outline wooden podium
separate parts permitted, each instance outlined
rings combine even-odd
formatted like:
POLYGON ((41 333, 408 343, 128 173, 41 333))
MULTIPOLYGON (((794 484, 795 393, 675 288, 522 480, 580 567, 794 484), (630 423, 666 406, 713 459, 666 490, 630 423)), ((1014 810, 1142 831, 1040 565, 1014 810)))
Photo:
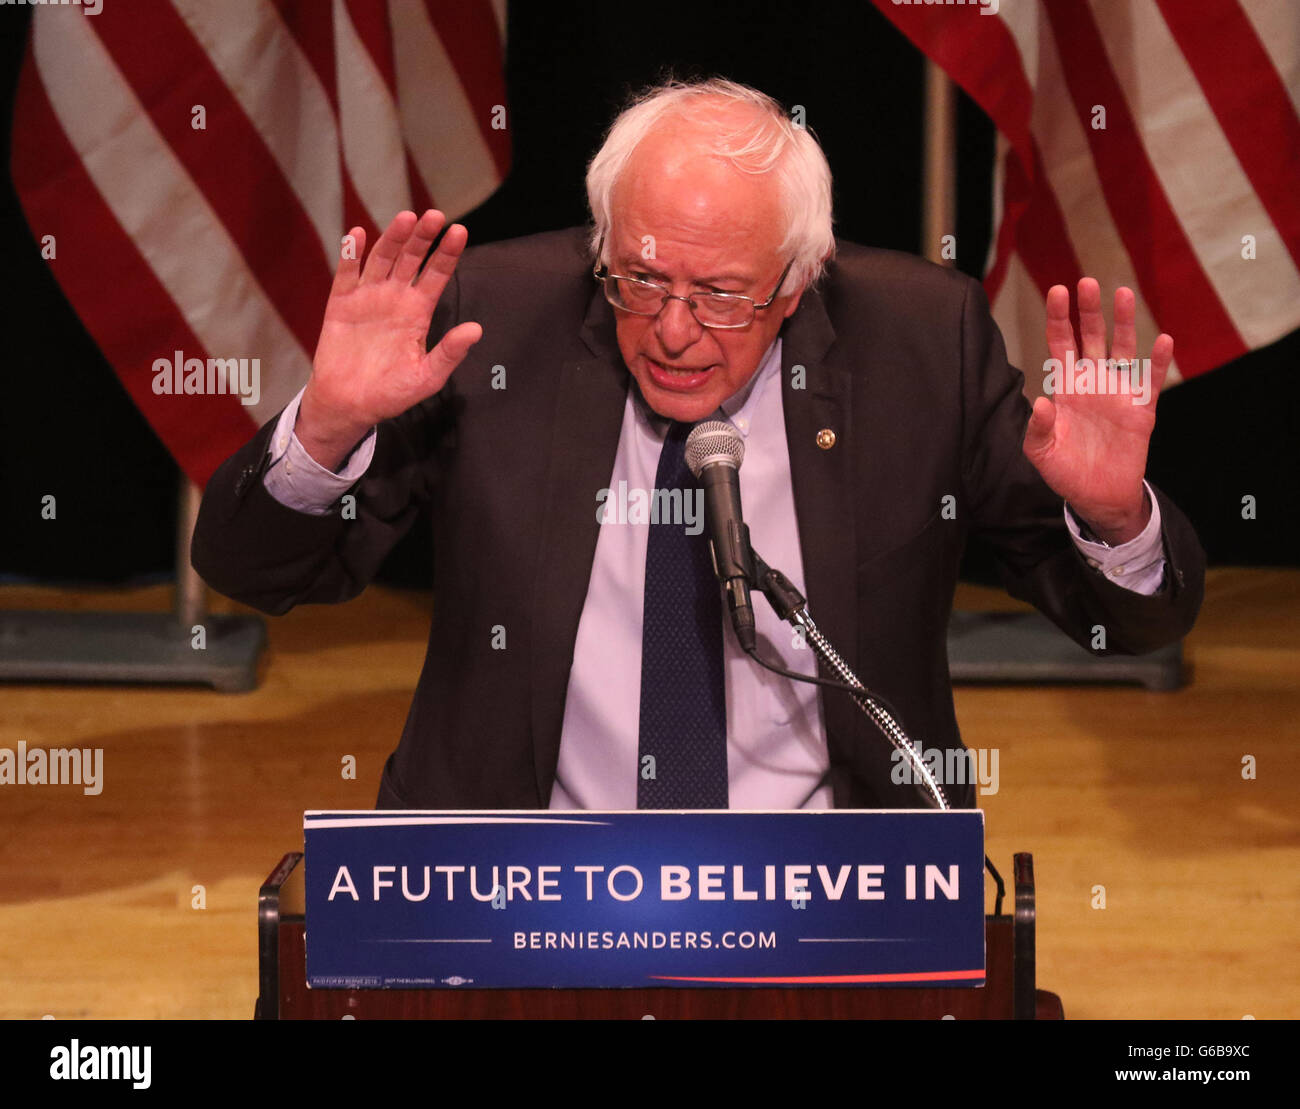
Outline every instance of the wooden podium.
POLYGON ((254 1019, 647 1019, 943 1019, 1062 1019, 1063 1009, 1058 995, 1035 988, 1035 901, 1032 856, 1023 852, 1014 856, 1015 913, 1002 914, 1000 889, 995 914, 986 916, 986 984, 981 988, 882 988, 860 987, 752 988, 512 989, 309 989, 306 983, 303 859, 301 852, 286 853, 260 888, 258 906, 259 990, 254 1019))

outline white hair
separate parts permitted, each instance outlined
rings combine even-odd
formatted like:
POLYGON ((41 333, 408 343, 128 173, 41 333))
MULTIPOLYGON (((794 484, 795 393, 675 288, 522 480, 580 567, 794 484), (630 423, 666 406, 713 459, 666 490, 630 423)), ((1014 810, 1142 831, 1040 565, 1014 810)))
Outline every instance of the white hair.
POLYGON ((697 82, 669 81, 643 92, 613 121, 602 146, 589 163, 586 180, 589 207, 594 225, 590 240, 593 256, 610 234, 612 193, 638 144, 666 118, 684 119, 700 127, 709 153, 722 157, 736 169, 750 174, 775 173, 786 227, 780 251, 795 260, 781 292, 784 296, 815 283, 834 251, 830 168, 819 144, 809 131, 793 122, 778 102, 758 90, 727 80, 716 78, 697 82), (717 109, 741 104, 753 109, 737 124, 735 114, 717 109))

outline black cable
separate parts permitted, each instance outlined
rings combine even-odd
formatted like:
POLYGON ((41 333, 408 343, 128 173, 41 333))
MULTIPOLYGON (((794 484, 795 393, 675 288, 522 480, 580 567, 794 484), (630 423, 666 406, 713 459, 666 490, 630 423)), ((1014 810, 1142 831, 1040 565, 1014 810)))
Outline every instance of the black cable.
POLYGON ((898 723, 901 730, 906 731, 903 727, 901 714, 884 698, 863 686, 855 686, 832 679, 799 673, 769 662, 760 657, 756 649, 745 652, 763 667, 776 674, 792 679, 844 691, 854 695, 869 697, 883 706, 898 723))

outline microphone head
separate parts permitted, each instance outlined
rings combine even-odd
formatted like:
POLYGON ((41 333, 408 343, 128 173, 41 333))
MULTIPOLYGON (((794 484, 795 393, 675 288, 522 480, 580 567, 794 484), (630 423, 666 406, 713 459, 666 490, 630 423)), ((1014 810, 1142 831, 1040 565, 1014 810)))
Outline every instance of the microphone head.
POLYGON ((685 446, 685 459, 692 475, 698 479, 701 473, 707 466, 718 463, 730 466, 738 470, 743 460, 745 449, 744 441, 738 431, 727 421, 711 420, 698 423, 689 434, 685 446))

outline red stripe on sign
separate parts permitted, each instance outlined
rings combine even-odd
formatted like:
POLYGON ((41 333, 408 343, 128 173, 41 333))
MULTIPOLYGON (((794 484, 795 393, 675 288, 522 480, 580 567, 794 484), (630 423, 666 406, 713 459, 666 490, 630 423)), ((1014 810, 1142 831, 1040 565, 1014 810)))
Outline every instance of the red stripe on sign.
POLYGON ((271 153, 203 49, 166 0, 139 0, 128 15, 116 9, 92 24, 151 119, 220 220, 257 279, 304 350, 311 352, 319 334, 321 313, 332 278, 317 232, 271 153), (191 126, 193 106, 204 107, 207 126, 200 131, 191 126), (149 37, 139 34, 142 23, 152 29, 149 37))
POLYGON ((202 486, 221 463, 251 437, 256 425, 244 407, 232 396, 160 396, 153 393, 152 361, 179 349, 191 356, 208 355, 104 201, 65 135, 47 97, 34 63, 30 37, 17 88, 14 116, 25 124, 13 130, 12 178, 34 236, 55 235, 58 255, 49 267, 76 312, 145 417, 189 478, 202 486))
POLYGON ((972 970, 895 973, 867 975, 840 975, 773 977, 749 976, 684 976, 650 975, 650 979, 663 981, 787 985, 812 984, 858 984, 888 982, 983 981, 986 975, 984 969, 972 970))
POLYGON ((494 108, 506 103, 503 69, 503 53, 497 27, 488 0, 424 0, 425 10, 454 67, 471 106, 474 119, 491 154, 499 177, 504 178, 510 166, 510 148, 508 129, 494 129, 491 125, 494 108))
POLYGON ((1111 216, 1129 253, 1142 295, 1155 319, 1179 344, 1179 366, 1185 377, 1224 363, 1242 354, 1247 348, 1200 264, 1157 178, 1111 65, 1089 7, 1083 0, 1061 0, 1044 8, 1060 52, 1066 85, 1083 126, 1111 216), (1094 104, 1106 109, 1106 128, 1100 131, 1088 125, 1094 104))
POLYGON ((1164 0, 1156 0, 1160 11, 1202 90, 1218 122, 1268 216, 1277 229, 1294 262, 1300 266, 1300 121, 1285 87, 1252 24, 1236 4, 1196 6, 1164 0))

